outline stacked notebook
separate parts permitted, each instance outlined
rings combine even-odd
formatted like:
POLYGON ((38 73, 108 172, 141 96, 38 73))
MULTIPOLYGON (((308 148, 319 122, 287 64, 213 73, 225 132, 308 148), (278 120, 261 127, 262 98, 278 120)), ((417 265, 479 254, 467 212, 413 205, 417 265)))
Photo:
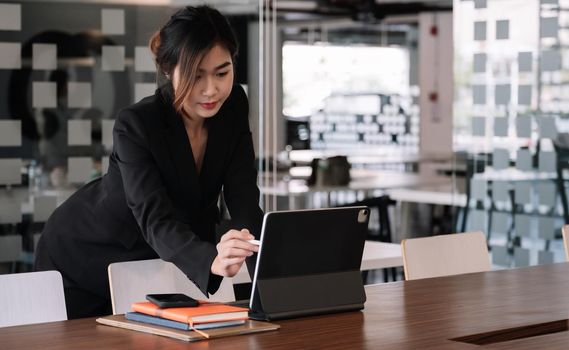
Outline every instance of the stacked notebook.
POLYGON ((248 309, 239 307, 216 303, 201 302, 198 307, 165 308, 163 309, 149 302, 140 302, 132 304, 132 311, 122 315, 107 316, 97 319, 99 323, 112 326, 165 336, 187 341, 192 341, 225 336, 258 332, 278 329, 280 326, 269 323, 248 320, 248 309))

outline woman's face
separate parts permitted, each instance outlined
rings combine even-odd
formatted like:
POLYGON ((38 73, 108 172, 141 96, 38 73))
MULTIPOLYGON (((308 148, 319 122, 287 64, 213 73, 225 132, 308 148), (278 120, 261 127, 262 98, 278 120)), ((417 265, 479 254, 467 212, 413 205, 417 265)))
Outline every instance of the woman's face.
MULTIPOLYGON (((218 112, 222 105, 230 94, 232 89, 234 78, 232 58, 228 50, 216 43, 204 56, 198 67, 195 83, 189 95, 184 102, 183 107, 184 112, 191 118, 208 118, 213 116, 218 112)), ((179 80, 179 68, 177 65, 174 70, 172 81, 174 89, 177 88, 179 80)))

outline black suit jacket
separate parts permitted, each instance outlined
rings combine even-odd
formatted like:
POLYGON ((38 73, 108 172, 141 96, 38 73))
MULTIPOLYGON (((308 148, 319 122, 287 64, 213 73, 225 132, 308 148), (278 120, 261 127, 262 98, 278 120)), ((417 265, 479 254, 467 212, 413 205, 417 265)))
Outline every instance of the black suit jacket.
MULTIPOLYGON (((251 133, 249 128, 247 99, 241 87, 235 86, 217 115, 207 120, 208 138, 201 173, 197 173, 189 140, 181 116, 173 109, 170 94, 159 89, 155 94, 121 111, 116 120, 113 133, 114 145, 107 174, 83 187, 57 209, 47 223, 38 246, 38 255, 48 256, 54 266, 61 271, 68 287, 82 288, 108 298, 107 265, 113 262, 146 259, 159 257, 176 265, 206 294, 216 292, 222 279, 210 273, 210 267, 217 253, 216 248, 215 225, 219 220, 218 198, 222 190, 235 229, 247 228, 259 238, 263 214, 258 205, 259 191, 256 182, 257 174, 251 133)), ((249 270, 254 272, 254 259, 248 259, 249 270)))

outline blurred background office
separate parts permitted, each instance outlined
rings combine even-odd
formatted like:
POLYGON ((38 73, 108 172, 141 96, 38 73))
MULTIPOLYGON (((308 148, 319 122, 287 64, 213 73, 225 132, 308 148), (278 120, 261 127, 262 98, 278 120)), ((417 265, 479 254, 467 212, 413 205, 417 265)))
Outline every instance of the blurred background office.
POLYGON ((153 0, 0 1, 0 274, 30 271, 41 228, 53 210, 83 184, 105 173, 112 146, 112 130, 117 111, 151 94, 156 90, 155 68, 147 43, 149 37, 177 7, 207 3, 229 16, 241 44, 235 79, 247 89, 251 107, 250 117, 257 156, 262 207, 267 211, 365 204, 373 208, 368 239, 399 243, 403 238, 479 230, 485 233, 494 269, 553 263, 564 259, 560 229, 569 219, 565 182, 569 156, 568 116, 569 108, 569 0, 213 0, 207 1, 153 0))

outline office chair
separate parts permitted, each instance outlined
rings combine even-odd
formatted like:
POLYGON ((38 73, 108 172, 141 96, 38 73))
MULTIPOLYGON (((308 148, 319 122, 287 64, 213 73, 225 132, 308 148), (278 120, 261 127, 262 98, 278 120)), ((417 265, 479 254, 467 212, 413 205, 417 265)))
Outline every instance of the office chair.
POLYGON ((569 261, 569 225, 564 225, 562 228, 562 232, 564 247, 565 252, 566 260, 569 261))
POLYGON ((489 271, 491 267, 485 236, 481 231, 475 232, 442 235, 422 238, 405 239, 401 243, 404 264, 405 280, 411 280, 477 272, 489 271))
POLYGON ((158 259, 145 260, 122 262, 109 264, 108 271, 113 314, 121 314, 131 310, 131 304, 135 302, 145 301, 146 294, 176 293, 182 293, 196 299, 225 302, 235 301, 232 279, 224 278, 217 292, 209 298, 203 294, 191 280, 180 270, 174 264, 158 259))
POLYGON ((4 327, 67 320, 66 306, 64 296, 62 276, 58 271, 42 271, 25 273, 0 275, 0 327, 4 327))

